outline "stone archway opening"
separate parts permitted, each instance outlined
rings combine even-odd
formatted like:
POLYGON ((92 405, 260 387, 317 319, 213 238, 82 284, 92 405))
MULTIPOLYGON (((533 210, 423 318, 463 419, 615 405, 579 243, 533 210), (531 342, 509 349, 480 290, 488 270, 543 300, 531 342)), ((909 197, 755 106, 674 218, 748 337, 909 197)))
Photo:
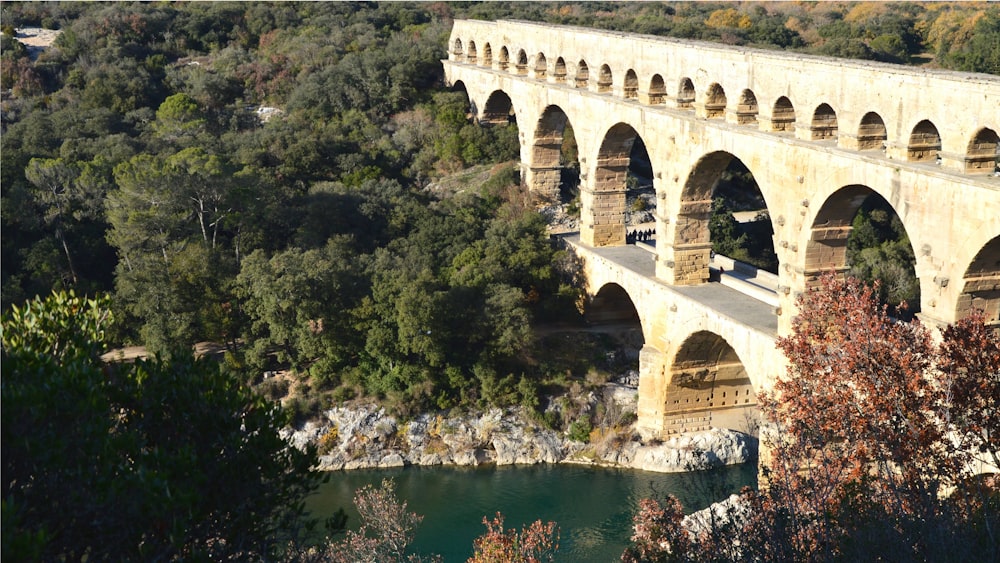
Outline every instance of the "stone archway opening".
POLYGON ((664 395, 662 430, 665 435, 719 428, 731 429, 757 436, 760 418, 755 389, 743 364, 736 352, 725 339, 714 333, 700 330, 688 337, 679 348, 669 371, 668 383, 664 395))
POLYGON ((963 285, 958 301, 956 313, 956 319, 965 318, 974 308, 983 311, 986 322, 995 327, 1000 328, 1000 236, 996 236, 984 245, 976 255, 966 272, 962 281, 963 285))
POLYGON ((907 160, 914 162, 934 162, 938 161, 941 148, 941 139, 938 130, 934 124, 928 120, 922 120, 912 130, 907 147, 907 160))
POLYGON ((790 100, 786 96, 781 96, 776 101, 772 110, 771 123, 771 131, 778 132, 790 132, 794 130, 794 124, 796 120, 794 108, 790 100))
POLYGON ((815 287, 822 275, 831 272, 840 275, 851 275, 871 284, 878 279, 880 300, 890 308, 890 314, 904 320, 911 319, 920 309, 920 286, 915 274, 915 255, 904 226, 891 204, 875 191, 865 185, 850 185, 837 190, 823 203, 812 225, 810 239, 807 244, 805 276, 807 288, 815 287))
POLYGON ((685 77, 681 79, 678 89, 677 102, 677 107, 684 109, 692 109, 695 101, 695 90, 693 82, 690 78, 685 77))
POLYGON ((624 84, 624 97, 628 99, 638 100, 638 78, 634 70, 629 69, 626 74, 624 84))
POLYGON ((600 93, 609 93, 612 91, 613 79, 612 73, 610 68, 606 63, 600 67, 597 85, 597 91, 600 93))
POLYGON ((885 145, 887 138, 887 131, 883 120, 879 114, 874 112, 868 112, 863 116, 858 129, 858 150, 864 151, 873 150, 885 150, 885 145))
POLYGON ((498 59, 498 66, 501 71, 507 71, 509 67, 509 52, 506 46, 502 46, 500 51, 498 59))
POLYGON ((483 109, 480 119, 481 123, 493 125, 499 125, 516 124, 516 116, 511 99, 505 92, 498 90, 490 95, 483 109))
POLYGON ((602 336, 606 341, 604 348, 610 350, 607 356, 609 371, 619 378, 619 383, 623 383, 630 387, 638 387, 640 352, 645 344, 640 317, 633 301, 624 288, 614 283, 608 283, 602 287, 586 306, 584 316, 588 331, 602 336))
POLYGON ((534 77, 540 79, 545 79, 547 72, 547 61, 544 53, 539 52, 535 58, 534 73, 534 77))
POLYGON ((666 101, 666 88, 662 76, 659 74, 654 74, 650 82, 648 94, 648 105, 663 105, 666 101))
POLYGON ((810 140, 822 140, 837 139, 838 125, 836 113, 829 104, 823 103, 818 106, 814 112, 812 122, 810 126, 810 140))
POLYGON ((619 123, 608 130, 600 147, 595 174, 590 193, 589 217, 582 217, 585 240, 589 228, 593 246, 605 246, 620 245, 639 240, 651 241, 655 227, 656 200, 651 162, 646 146, 634 128, 624 123, 619 123))
POLYGON ((565 83, 567 74, 566 63, 562 57, 558 57, 555 64, 553 75, 555 82, 560 84, 565 83))
POLYGON ((744 89, 740 96, 736 111, 736 122, 741 125, 750 125, 757 124, 758 106, 756 97, 752 90, 744 89))
POLYGON ((578 209, 579 203, 580 166, 578 156, 575 135, 567 116, 561 108, 553 105, 546 108, 537 124, 529 167, 529 184, 532 191, 538 195, 541 200, 554 202, 578 209))
POLYGON ((709 87, 705 95, 704 110, 704 117, 711 119, 724 117, 727 104, 727 98, 723 88, 717 83, 713 83, 709 87))
POLYGON ((483 50, 483 58, 482 63, 486 66, 492 66, 493 62, 492 51, 491 45, 489 43, 485 43, 483 50))
POLYGON ((704 156, 697 162, 683 188, 681 206, 673 227, 673 283, 686 285, 718 280, 727 272, 738 271, 765 277, 759 270, 776 274, 778 262, 773 243, 773 224, 764 197, 752 173, 741 160, 731 153, 719 151, 704 156))
POLYGON ((527 70, 528 64, 527 55, 523 49, 519 50, 515 64, 516 74, 521 75, 527 75, 528 69, 527 70))
POLYGON ((470 64, 478 64, 478 56, 477 47, 474 41, 469 41, 467 54, 466 57, 466 62, 470 64))
POLYGON ((1000 172, 1000 136, 990 128, 984 128, 979 130, 968 146, 965 161, 965 173, 987 174, 1000 172))
POLYGON ((584 89, 588 88, 589 76, 589 68, 585 60, 580 60, 577 66, 574 78, 574 83, 575 87, 584 89))

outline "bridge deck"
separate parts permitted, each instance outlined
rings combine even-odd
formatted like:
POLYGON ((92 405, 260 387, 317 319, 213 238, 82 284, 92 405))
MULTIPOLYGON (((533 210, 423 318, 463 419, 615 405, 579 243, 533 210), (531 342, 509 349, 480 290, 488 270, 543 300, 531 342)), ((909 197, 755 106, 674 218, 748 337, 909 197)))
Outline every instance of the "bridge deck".
POLYGON ((573 246, 582 248, 664 286, 667 290, 675 292, 701 304, 741 324, 752 327, 768 334, 777 335, 778 321, 774 306, 737 290, 720 283, 710 283, 692 286, 671 286, 655 278, 655 254, 637 245, 594 247, 581 244, 578 232, 564 235, 559 235, 560 239, 573 246))

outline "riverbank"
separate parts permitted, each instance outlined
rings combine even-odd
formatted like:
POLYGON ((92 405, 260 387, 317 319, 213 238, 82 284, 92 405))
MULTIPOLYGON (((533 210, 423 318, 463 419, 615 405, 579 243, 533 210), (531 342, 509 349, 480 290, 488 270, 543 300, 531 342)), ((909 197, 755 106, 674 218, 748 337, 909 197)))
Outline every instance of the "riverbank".
POLYGON ((283 435, 299 448, 313 443, 319 450, 319 469, 324 470, 340 470, 418 466, 453 465, 460 466, 569 463, 609 466, 659 472, 685 472, 751 462, 757 458, 757 440, 752 436, 732 430, 718 429, 679 435, 664 441, 642 442, 630 426, 592 431, 586 443, 570 439, 566 434, 548 428, 519 408, 493 409, 479 413, 426 413, 404 422, 386 413, 382 407, 371 404, 332 408, 324 413, 322 420, 307 422, 299 429, 286 429, 283 435))

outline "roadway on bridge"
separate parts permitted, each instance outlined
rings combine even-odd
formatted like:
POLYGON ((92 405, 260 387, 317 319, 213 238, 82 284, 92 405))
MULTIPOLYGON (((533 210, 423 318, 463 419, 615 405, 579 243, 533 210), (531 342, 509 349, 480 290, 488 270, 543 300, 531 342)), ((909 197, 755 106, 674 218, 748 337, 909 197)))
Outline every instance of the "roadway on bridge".
POLYGON ((655 278, 655 254, 637 245, 611 246, 594 248, 581 243, 579 233, 558 235, 558 238, 572 246, 584 249, 658 283, 670 291, 675 292, 701 304, 739 323, 776 336, 778 321, 774 306, 720 283, 710 283, 694 286, 672 286, 655 278))

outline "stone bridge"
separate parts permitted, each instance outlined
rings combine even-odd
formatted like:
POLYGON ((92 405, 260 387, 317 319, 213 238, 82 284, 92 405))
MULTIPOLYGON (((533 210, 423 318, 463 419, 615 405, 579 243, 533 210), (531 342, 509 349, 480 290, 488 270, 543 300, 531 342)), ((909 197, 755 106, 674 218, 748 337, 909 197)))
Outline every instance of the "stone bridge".
POLYGON ((564 137, 571 129, 579 153, 581 220, 580 236, 569 240, 585 263, 589 292, 595 303, 631 304, 639 316, 645 341, 640 357, 640 428, 651 437, 730 418, 730 428, 754 402, 754 390, 768 389, 784 363, 773 339, 789 333, 797 295, 809 288, 823 272, 846 270, 846 243, 854 216, 866 197, 877 193, 893 207, 905 228, 916 257, 922 320, 939 325, 954 322, 974 307, 985 309, 991 322, 1000 322, 1000 175, 997 170, 1000 123, 1000 77, 949 72, 518 21, 457 21, 454 25, 444 66, 448 84, 465 88, 477 120, 492 123, 518 123, 523 181, 541 200, 558 198, 564 137), (779 267, 775 294, 770 305, 710 281, 710 243, 708 226, 713 191, 724 170, 737 158, 753 175, 767 205, 779 267), (656 241, 648 250, 625 244, 626 179, 633 146, 641 139, 654 174, 656 241))

